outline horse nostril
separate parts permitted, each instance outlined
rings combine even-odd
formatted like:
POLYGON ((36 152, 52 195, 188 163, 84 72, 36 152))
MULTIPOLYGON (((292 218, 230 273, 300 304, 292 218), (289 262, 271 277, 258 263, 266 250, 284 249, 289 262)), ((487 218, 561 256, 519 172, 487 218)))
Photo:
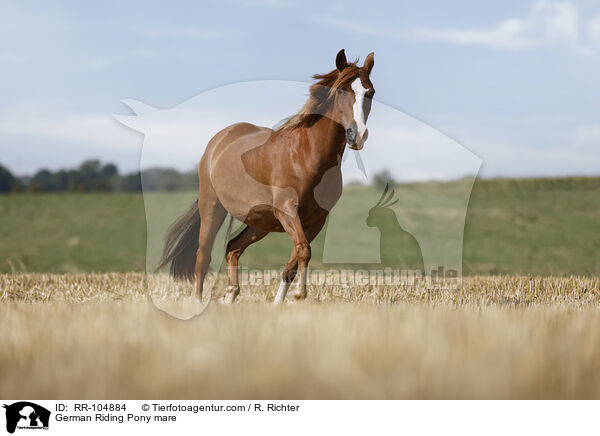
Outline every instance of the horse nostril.
POLYGON ((365 131, 363 135, 363 141, 366 141, 368 137, 368 130, 365 130, 365 131))
POLYGON ((346 135, 349 142, 354 142, 356 139, 356 132, 354 129, 350 128, 349 127, 346 131, 346 135))

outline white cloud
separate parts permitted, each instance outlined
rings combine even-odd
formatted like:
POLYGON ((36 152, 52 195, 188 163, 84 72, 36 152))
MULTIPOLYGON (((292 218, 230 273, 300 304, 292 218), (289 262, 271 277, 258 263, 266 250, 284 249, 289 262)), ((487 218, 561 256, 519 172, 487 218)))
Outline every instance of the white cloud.
POLYGON ((88 113, 78 113, 60 112, 55 109, 47 108, 40 108, 22 107, 12 109, 1 114, 0 121, 0 137, 5 136, 28 138, 37 141, 69 143, 83 147, 101 147, 107 150, 113 150, 122 148, 124 143, 131 142, 132 134, 128 129, 124 129, 110 114, 88 113))
POLYGON ((484 45, 493 47, 508 48, 525 48, 537 45, 535 41, 523 35, 527 27, 521 20, 511 19, 504 21, 492 29, 488 30, 468 30, 446 29, 441 30, 425 28, 417 29, 413 32, 413 36, 418 39, 438 41, 460 45, 484 45))
POLYGON ((30 175, 42 168, 56 169, 75 166, 87 159, 96 158, 106 162, 116 162, 121 170, 132 171, 139 169, 139 154, 141 142, 140 135, 121 125, 109 113, 73 112, 56 107, 32 105, 21 105, 0 110, 0 138, 1 162, 18 175, 30 175))
POLYGON ((567 1, 558 1, 538 0, 534 5, 532 14, 529 20, 529 25, 532 27, 541 26, 545 38, 551 40, 556 39, 574 42, 578 39, 579 27, 579 23, 578 12, 574 5, 567 1))
POLYGON ((489 29, 441 29, 423 28, 414 30, 414 36, 420 39, 441 41, 463 45, 481 45, 499 48, 519 49, 535 47, 551 43, 562 42, 573 43, 578 40, 579 28, 578 10, 569 2, 541 0, 537 0, 531 9, 529 16, 525 18, 507 18, 489 29))
POLYGON ((590 20, 587 25, 588 40, 594 47, 600 48, 600 14, 590 20))
POLYGON ((525 18, 509 18, 502 21, 490 29, 416 29, 413 36, 421 39, 442 41, 462 45, 483 45, 492 47, 517 49, 535 47, 552 42, 576 42, 578 35, 578 16, 577 11, 571 3, 565 2, 551 2, 544 0, 538 0, 532 7, 529 17, 525 18))
POLYGON ((409 39, 425 41, 435 41, 458 45, 474 45, 504 49, 529 49, 544 46, 560 44, 569 45, 582 54, 590 55, 596 52, 588 46, 590 42, 600 48, 600 16, 588 22, 587 27, 587 36, 588 42, 583 42, 581 36, 579 13, 576 7, 569 1, 538 0, 533 3, 528 16, 507 18, 487 28, 444 28, 420 27, 409 29, 387 28, 380 26, 365 25, 363 23, 337 17, 314 17, 313 21, 332 27, 350 32, 371 36, 399 39, 409 39))
MULTIPOLYGON (((462 142, 477 153, 482 158, 483 163, 479 176, 487 178, 492 177, 558 177, 578 175, 597 175, 599 156, 597 147, 582 146, 575 148, 566 145, 558 145, 550 144, 542 146, 532 144, 522 138, 504 138, 500 136, 490 136, 483 132, 470 130, 459 133, 462 142)), ((454 131, 460 131, 459 126, 454 131)))
POLYGON ((587 125, 580 127, 577 131, 575 135, 575 139, 576 143, 586 145, 591 144, 600 145, 600 127, 599 123, 594 125, 587 125))

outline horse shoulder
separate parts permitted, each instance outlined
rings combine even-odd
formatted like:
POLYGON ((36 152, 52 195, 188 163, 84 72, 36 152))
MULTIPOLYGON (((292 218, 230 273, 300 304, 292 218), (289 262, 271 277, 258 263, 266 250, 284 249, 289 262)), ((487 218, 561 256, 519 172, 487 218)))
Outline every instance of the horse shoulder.
POLYGON ((332 167, 325 171, 317 185, 315 185, 313 191, 314 199, 319 206, 323 209, 330 211, 338 201, 342 194, 343 185, 342 180, 341 165, 339 162, 338 165, 332 167))

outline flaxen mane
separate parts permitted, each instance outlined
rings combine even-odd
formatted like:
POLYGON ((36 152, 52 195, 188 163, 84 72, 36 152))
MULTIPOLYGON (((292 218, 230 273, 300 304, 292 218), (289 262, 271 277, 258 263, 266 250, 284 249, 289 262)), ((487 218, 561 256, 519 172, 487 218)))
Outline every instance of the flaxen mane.
POLYGON ((337 95, 337 90, 342 89, 351 84, 353 80, 358 76, 358 58, 355 62, 347 63, 345 68, 341 72, 336 69, 326 74, 316 74, 312 77, 318 81, 310 87, 310 95, 308 100, 299 112, 280 125, 274 130, 295 129, 301 127, 306 127, 311 125, 324 115, 334 102, 337 95))

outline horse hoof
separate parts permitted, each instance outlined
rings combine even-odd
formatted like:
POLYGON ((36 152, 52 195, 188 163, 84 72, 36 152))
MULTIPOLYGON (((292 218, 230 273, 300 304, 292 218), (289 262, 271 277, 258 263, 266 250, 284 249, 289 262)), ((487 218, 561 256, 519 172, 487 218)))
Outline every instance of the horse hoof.
POLYGON ((222 304, 229 305, 233 303, 240 292, 240 288, 235 286, 228 286, 226 289, 226 293, 222 296, 220 300, 219 300, 222 304))
POLYGON ((294 300, 298 301, 305 300, 307 296, 306 294, 302 293, 295 293, 294 296, 294 300))
POLYGON ((232 293, 228 293, 224 295, 219 299, 219 302, 224 305, 230 305, 234 302, 235 298, 235 295, 232 293))

